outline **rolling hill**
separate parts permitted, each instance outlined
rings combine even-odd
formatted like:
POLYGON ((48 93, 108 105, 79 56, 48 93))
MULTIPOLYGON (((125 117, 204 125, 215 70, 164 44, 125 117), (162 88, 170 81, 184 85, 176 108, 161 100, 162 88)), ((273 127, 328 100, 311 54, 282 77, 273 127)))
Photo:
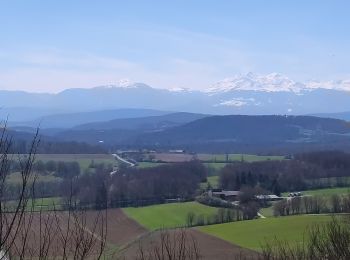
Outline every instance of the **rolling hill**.
POLYGON ((331 113, 324 113, 314 114, 313 116, 328 118, 332 118, 339 119, 347 121, 350 121, 350 111, 346 111, 348 112, 331 113))
POLYGON ((253 116, 232 115, 228 116, 213 116, 197 120, 184 125, 156 133, 147 134, 141 137, 138 141, 145 143, 166 143, 177 144, 200 143, 222 143, 226 142, 241 143, 271 143, 288 142, 293 143, 320 142, 327 139, 345 138, 350 137, 350 124, 344 121, 335 119, 313 117, 309 116, 253 116))
POLYGON ((181 112, 164 115, 134 118, 129 118, 117 119, 105 122, 99 122, 89 123, 81 125, 74 127, 74 130, 100 130, 123 129, 129 129, 149 131, 160 131, 169 128, 173 127, 203 118, 208 116, 207 115, 181 112))
POLYGON ((235 152, 269 152, 279 150, 286 150, 291 151, 295 150, 326 149, 336 148, 337 149, 349 149, 350 139, 350 125, 348 122, 336 119, 314 117, 310 116, 257 116, 231 115, 229 116, 210 116, 195 120, 191 122, 155 131, 144 130, 148 128, 136 128, 137 124, 132 123, 125 129, 73 129, 59 133, 56 137, 66 141, 73 140, 95 144, 101 141, 106 145, 140 148, 148 147, 151 148, 179 148, 198 151, 235 152))

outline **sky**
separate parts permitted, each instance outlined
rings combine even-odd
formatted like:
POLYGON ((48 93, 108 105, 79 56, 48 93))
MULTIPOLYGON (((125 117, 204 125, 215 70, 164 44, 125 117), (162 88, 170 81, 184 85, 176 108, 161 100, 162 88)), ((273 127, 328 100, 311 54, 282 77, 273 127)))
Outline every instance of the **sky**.
POLYGON ((251 72, 262 74, 275 72, 283 74, 297 81, 350 79, 350 17, 348 13, 350 9, 350 1, 330 0, 176 0, 169 1, 161 0, 110 0, 54 0, 50 1, 34 0, 0 0, 0 89, 33 91, 34 92, 57 92, 68 88, 97 86, 115 84, 124 79, 128 79, 134 82, 142 82, 157 88, 182 88, 203 89, 220 80, 240 74, 251 72))

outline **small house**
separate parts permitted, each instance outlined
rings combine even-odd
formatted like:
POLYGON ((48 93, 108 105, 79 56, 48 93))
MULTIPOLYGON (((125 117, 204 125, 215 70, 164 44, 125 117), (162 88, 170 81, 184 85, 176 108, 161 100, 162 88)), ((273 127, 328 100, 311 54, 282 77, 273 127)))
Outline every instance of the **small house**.
POLYGON ((219 189, 213 189, 208 192, 208 195, 213 197, 217 197, 224 200, 230 201, 234 201, 238 200, 238 197, 240 193, 240 191, 225 190, 219 189))

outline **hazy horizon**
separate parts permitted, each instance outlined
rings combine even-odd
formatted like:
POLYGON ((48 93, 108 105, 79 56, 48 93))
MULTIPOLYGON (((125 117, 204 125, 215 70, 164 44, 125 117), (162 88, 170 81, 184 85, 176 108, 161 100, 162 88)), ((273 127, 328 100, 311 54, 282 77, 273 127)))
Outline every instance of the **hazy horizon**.
POLYGON ((347 70, 350 58, 349 46, 350 36, 344 32, 348 31, 350 23, 347 13, 350 3, 346 1, 296 1, 271 1, 267 2, 253 1, 216 1, 212 3, 205 1, 179 1, 168 3, 161 1, 100 1, 96 2, 76 1, 43 2, 39 1, 2 1, 0 5, 0 29, 2 33, 0 44, 0 89, 15 90, 24 90, 30 92, 57 92, 70 88, 87 88, 118 83, 121 79, 129 79, 133 82, 142 82, 156 88, 179 88, 204 89, 223 79, 250 72, 265 74, 275 72, 283 74, 296 81, 350 79, 350 74, 347 70))

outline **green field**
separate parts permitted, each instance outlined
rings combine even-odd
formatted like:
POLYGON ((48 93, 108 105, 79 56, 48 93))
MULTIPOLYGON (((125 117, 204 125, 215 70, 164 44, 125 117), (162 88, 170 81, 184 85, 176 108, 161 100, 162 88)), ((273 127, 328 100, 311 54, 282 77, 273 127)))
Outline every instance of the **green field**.
POLYGON ((198 154, 198 156, 197 156, 199 160, 207 161, 220 162, 226 162, 226 158, 229 162, 235 161, 239 161, 243 160, 247 162, 253 162, 271 160, 283 160, 286 158, 283 156, 262 156, 258 155, 242 154, 228 154, 228 158, 227 159, 225 154, 198 154))
POLYGON ((219 175, 221 170, 228 164, 226 163, 221 163, 214 162, 210 163, 204 163, 205 167, 206 165, 208 176, 212 176, 219 175))
MULTIPOLYGON (((39 174, 35 177, 37 177, 36 181, 39 182, 58 182, 63 179, 60 178, 52 175, 41 175, 39 174)), ((20 173, 19 172, 16 172, 9 174, 7 181, 10 183, 14 184, 18 184, 22 183, 22 178, 20 173)))
POLYGON ((272 217, 274 216, 273 213, 273 206, 269 206, 271 207, 261 208, 259 212, 259 213, 265 217, 268 218, 268 217, 272 217))
POLYGON ((137 165, 138 168, 150 168, 155 167, 166 164, 166 163, 150 162, 138 162, 137 165))
POLYGON ((209 184, 210 184, 211 188, 219 188, 219 176, 208 176, 207 178, 207 182, 200 183, 200 188, 204 190, 206 190, 207 189, 209 184))
MULTIPOLYGON (((41 211, 50 210, 55 210, 53 209, 60 210, 62 207, 61 197, 50 197, 48 198, 38 198, 34 200, 30 199, 28 200, 26 208, 28 211, 33 209, 34 211, 38 211, 43 210, 41 211)), ((8 201, 7 204, 7 206, 14 209, 17 206, 18 202, 14 201, 8 201)))
POLYGON ((212 162, 214 163, 205 163, 203 164, 209 168, 209 169, 213 169, 217 171, 221 170, 223 168, 228 164, 226 163, 218 163, 212 162))
POLYGON ((301 216, 297 216, 274 218, 259 219, 222 224, 199 227, 199 230, 243 247, 255 250, 260 250, 262 245, 263 245, 268 241, 273 242, 275 238, 295 244, 298 243, 302 243, 307 229, 315 224, 322 224, 332 219, 330 216, 309 216, 303 215, 301 216))
POLYGON ((150 230, 155 230, 161 228, 182 227, 186 225, 187 214, 191 212, 196 214, 197 216, 202 214, 209 217, 217 213, 217 209, 216 208, 203 205, 196 202, 187 202, 183 203, 176 203, 156 205, 136 208, 126 208, 122 210, 130 217, 146 228, 150 230))
MULTIPOLYGON (((337 188, 333 188, 319 189, 302 191, 302 194, 305 195, 309 195, 314 196, 318 195, 325 196, 330 196, 335 194, 339 195, 346 194, 350 192, 350 187, 335 187, 337 188)), ((286 192, 281 195, 285 196, 288 196, 289 192, 286 192)))
MULTIPOLYGON (((40 208, 43 210, 48 210, 57 209, 57 210, 61 209, 61 203, 62 205, 61 198, 59 197, 52 197, 48 198, 39 198, 34 200, 34 209, 36 210, 40 210, 40 208)), ((31 207, 32 205, 32 200, 28 201, 28 207, 31 207)))
POLYGON ((207 183, 208 183, 212 186, 210 187, 217 188, 219 187, 219 176, 211 176, 207 177, 207 183))
POLYGON ((108 154, 37 154, 36 157, 36 161, 40 160, 44 162, 51 161, 49 160, 56 161, 72 162, 74 161, 78 162, 80 166, 82 171, 83 171, 88 168, 91 163, 100 164, 98 163, 112 164, 112 165, 116 164, 116 161, 112 155, 108 154))
MULTIPOLYGON (((140 168, 144 168, 155 167, 166 164, 170 164, 169 163, 153 162, 137 162, 137 167, 140 168)), ((227 163, 216 163, 212 162, 214 163, 204 163, 205 166, 209 168, 209 169, 214 171, 217 172, 222 169, 222 168, 226 166, 227 163)))

